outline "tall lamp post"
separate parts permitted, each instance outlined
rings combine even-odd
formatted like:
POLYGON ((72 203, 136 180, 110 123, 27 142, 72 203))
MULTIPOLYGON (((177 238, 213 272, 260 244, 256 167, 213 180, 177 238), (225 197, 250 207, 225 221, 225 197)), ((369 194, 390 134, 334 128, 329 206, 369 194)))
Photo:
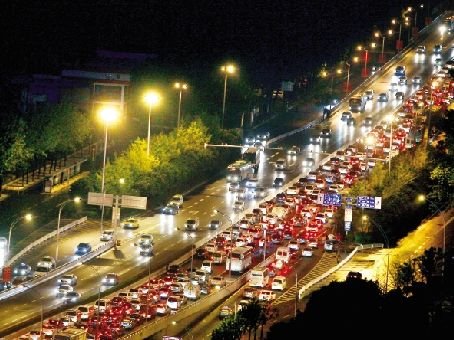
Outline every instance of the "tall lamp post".
POLYGON ((19 222, 22 220, 24 220, 28 222, 32 220, 32 216, 31 214, 27 214, 19 217, 13 221, 10 225, 8 235, 8 241, 7 254, 7 258, 9 258, 10 252, 11 237, 12 231, 18 223, 19 222))
POLYGON ((367 48, 362 49, 364 48, 362 46, 358 46, 357 49, 359 51, 364 51, 364 66, 362 72, 362 77, 367 77, 368 75, 367 68, 368 56, 368 52, 369 52, 367 48))
POLYGON ((428 199, 425 195, 421 194, 417 196, 417 200, 419 203, 423 203, 427 201, 429 204, 433 206, 440 215, 443 221, 443 242, 442 249, 443 255, 445 255, 446 245, 446 232, 445 234, 446 226, 446 220, 444 215, 444 211, 443 213, 436 203, 431 200, 428 199))
POLYGON ((227 85, 227 79, 229 74, 233 74, 237 71, 235 66, 231 64, 229 64, 221 66, 221 71, 225 74, 224 81, 223 101, 222 108, 222 113, 221 128, 224 128, 224 124, 225 108, 226 103, 227 85))
POLYGON ((387 261, 386 275, 385 284, 385 294, 387 291, 388 286, 389 268, 389 240, 385 232, 381 226, 381 225, 377 223, 372 219, 367 216, 368 215, 363 215, 362 218, 363 221, 369 221, 379 230, 382 235, 382 236, 384 239, 387 250, 388 248, 387 261))
POLYGON ((401 20, 392 19, 391 24, 394 25, 399 24, 399 31, 398 38, 396 42, 396 49, 398 52, 403 49, 403 44, 401 40, 402 27, 402 23, 401 20))
MULTIPOLYGON (((103 159, 102 176, 101 191, 104 196, 105 193, 105 175, 106 161, 107 149, 108 131, 108 127, 118 121, 119 117, 119 112, 116 108, 109 106, 102 108, 99 112, 99 118, 104 124, 105 135, 103 159)), ((103 202, 101 212, 101 234, 103 230, 104 206, 104 199, 103 202)))
POLYGON ((148 116, 148 124, 147 145, 147 156, 149 156, 150 152, 150 147, 151 127, 151 114, 152 108, 158 105, 160 101, 160 96, 157 92, 153 91, 150 91, 145 94, 144 99, 146 103, 147 103, 149 107, 148 116))
POLYGON ((188 85, 185 83, 176 82, 173 87, 179 91, 179 96, 178 113, 177 128, 181 127, 180 126, 181 112, 182 92, 187 90, 188 89, 188 85))
POLYGON ((350 70, 351 64, 347 62, 345 64, 347 67, 347 73, 346 90, 347 95, 350 91, 350 70))
POLYGON ((69 199, 57 205, 58 208, 59 206, 58 219, 57 225, 56 244, 56 248, 55 259, 56 263, 58 262, 59 244, 60 227, 62 208, 63 210, 64 206, 71 202, 78 203, 82 200, 81 199, 80 197, 76 197, 72 199, 69 199))
MULTIPOLYGON (((233 222, 231 218, 229 216, 222 212, 217 209, 214 209, 214 213, 218 214, 222 216, 227 219, 230 223, 230 240, 232 246, 233 244, 233 222)), ((231 265, 232 255, 231 257, 232 252, 232 248, 231 247, 229 254, 229 279, 231 276, 231 265)))
POLYGON ((390 124, 390 135, 389 150, 388 171, 388 175, 392 174, 391 173, 391 163, 392 155, 393 137, 393 130, 394 116, 391 114, 387 116, 387 120, 390 124))

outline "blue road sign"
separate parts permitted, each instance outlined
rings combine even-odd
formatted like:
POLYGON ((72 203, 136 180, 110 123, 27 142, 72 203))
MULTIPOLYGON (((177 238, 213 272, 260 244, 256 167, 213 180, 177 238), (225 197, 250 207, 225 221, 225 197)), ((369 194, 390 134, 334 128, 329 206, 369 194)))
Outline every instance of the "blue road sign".
POLYGON ((324 194, 323 199, 323 205, 330 205, 337 206, 341 206, 341 195, 339 194, 324 194))
POLYGON ((377 209, 381 209, 381 197, 380 197, 359 196, 357 198, 356 206, 360 208, 377 209))

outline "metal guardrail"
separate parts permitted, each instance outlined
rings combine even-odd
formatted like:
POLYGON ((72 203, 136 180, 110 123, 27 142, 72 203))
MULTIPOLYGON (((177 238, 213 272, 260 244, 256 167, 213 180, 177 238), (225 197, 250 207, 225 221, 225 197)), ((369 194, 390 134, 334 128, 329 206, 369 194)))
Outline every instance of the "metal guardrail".
POLYGON ((98 256, 108 250, 114 246, 114 241, 110 241, 100 245, 97 249, 96 249, 89 253, 65 264, 59 267, 44 275, 37 277, 18 286, 8 290, 0 293, 0 301, 6 299, 23 292, 40 284, 56 277, 78 266, 83 263, 92 259, 98 256))
MULTIPOLYGON (((17 254, 10 259, 5 263, 5 266, 10 266, 20 258, 29 252, 35 247, 45 242, 56 235, 57 234, 57 230, 54 231, 50 233, 49 233, 30 244, 23 249, 17 254)), ((64 232, 87 221, 87 217, 82 217, 84 218, 79 219, 60 228, 60 233, 64 232)))

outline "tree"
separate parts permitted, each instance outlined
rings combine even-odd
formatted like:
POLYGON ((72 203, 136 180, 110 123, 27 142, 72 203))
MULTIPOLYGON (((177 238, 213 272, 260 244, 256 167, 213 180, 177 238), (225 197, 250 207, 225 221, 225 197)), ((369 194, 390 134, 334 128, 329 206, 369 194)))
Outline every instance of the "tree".
POLYGON ((234 316, 231 316, 223 320, 219 327, 215 329, 212 333, 211 338, 213 340, 237 340, 241 339, 241 335, 243 334, 245 321, 238 315, 234 316))

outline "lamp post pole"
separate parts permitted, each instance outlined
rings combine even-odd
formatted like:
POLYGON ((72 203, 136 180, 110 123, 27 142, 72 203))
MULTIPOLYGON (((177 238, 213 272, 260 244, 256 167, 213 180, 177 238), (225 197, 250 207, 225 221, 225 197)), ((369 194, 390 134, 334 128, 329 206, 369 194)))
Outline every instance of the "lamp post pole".
POLYGON ((10 256, 10 251, 11 237, 12 231, 17 224, 22 218, 23 217, 20 217, 18 218, 12 222, 9 228, 8 241, 8 249, 7 247, 8 253, 8 259, 10 256))
POLYGON ((151 116, 152 104, 149 104, 148 119, 148 125, 147 142, 147 156, 149 156, 150 152, 150 146, 151 128, 151 116))
POLYGON ((385 284, 385 293, 386 293, 388 288, 389 268, 389 240, 386 234, 382 228, 380 224, 376 223, 373 219, 369 218, 366 218, 371 221, 373 225, 377 227, 378 231, 379 230, 383 237, 386 245, 387 250, 388 248, 387 259, 386 273, 385 284))
POLYGON ((350 63, 346 63, 347 67, 347 76, 346 89, 346 93, 349 93, 350 91, 350 65, 351 67, 350 63))
POLYGON ((69 200, 67 200, 59 205, 59 209, 57 225, 56 245, 55 261, 57 264, 58 259, 59 247, 59 240, 60 228, 61 216, 62 210, 65 205, 71 201, 69 200))
POLYGON ((382 37, 382 41, 381 56, 381 61, 383 64, 384 60, 384 53, 385 39, 385 35, 383 35, 382 37))
POLYGON ((368 49, 363 50, 365 51, 364 58, 364 62, 363 77, 367 77, 368 73, 367 70, 368 54, 368 49))
POLYGON ((181 111, 182 92, 182 89, 180 89, 179 92, 179 97, 178 114, 177 126, 178 128, 180 127, 181 111))
POLYGON ((226 98, 227 84, 227 80, 228 74, 226 70, 225 72, 224 84, 223 97, 222 115, 221 128, 225 127, 224 126, 224 120, 225 112, 226 98))

